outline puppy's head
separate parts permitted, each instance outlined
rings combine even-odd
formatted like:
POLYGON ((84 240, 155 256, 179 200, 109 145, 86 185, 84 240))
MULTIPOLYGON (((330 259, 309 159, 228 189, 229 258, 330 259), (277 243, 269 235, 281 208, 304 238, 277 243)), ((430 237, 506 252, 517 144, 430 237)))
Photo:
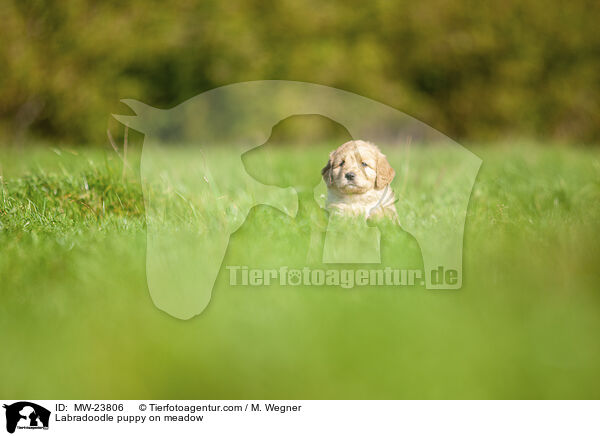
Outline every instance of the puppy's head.
POLYGON ((395 172, 379 149, 374 144, 364 141, 356 140, 345 143, 330 153, 328 164, 321 171, 322 176, 329 189, 335 189, 344 194, 362 194, 373 189, 380 190, 389 185, 395 176, 395 172))

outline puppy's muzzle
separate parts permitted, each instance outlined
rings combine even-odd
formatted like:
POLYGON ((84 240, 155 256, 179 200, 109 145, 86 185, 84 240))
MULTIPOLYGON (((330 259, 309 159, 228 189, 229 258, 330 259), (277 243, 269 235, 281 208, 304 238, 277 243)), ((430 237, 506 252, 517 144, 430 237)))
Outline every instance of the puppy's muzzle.
POLYGON ((349 181, 350 181, 354 180, 355 176, 355 173, 353 172, 348 172, 345 174, 345 178, 349 181))

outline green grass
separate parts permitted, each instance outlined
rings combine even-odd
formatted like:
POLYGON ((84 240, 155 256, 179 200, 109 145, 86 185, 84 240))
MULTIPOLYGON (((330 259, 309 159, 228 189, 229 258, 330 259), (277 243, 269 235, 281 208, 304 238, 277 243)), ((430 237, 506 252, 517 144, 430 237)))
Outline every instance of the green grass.
MULTIPOLYGON (((470 148, 484 160, 470 201, 464 239, 464 282, 461 291, 429 291, 419 286, 398 289, 371 287, 348 289, 325 287, 230 287, 226 269, 221 270, 208 309, 190 321, 177 320, 156 308, 150 299, 145 276, 146 224, 139 169, 139 147, 129 153, 130 168, 123 179, 122 166, 113 151, 63 149, 0 150, 1 191, 0 202, 0 397, 9 398, 600 398, 600 150, 515 144, 508 146, 470 148)), ((302 264, 310 215, 302 209, 296 220, 266 206, 258 206, 232 238, 223 265, 271 266, 281 264, 302 264)), ((273 150, 270 163, 284 179, 279 182, 296 186, 303 202, 309 198, 328 149, 273 150)), ((419 246, 409 234, 398 232, 386 255, 408 266, 421 267, 419 246)))

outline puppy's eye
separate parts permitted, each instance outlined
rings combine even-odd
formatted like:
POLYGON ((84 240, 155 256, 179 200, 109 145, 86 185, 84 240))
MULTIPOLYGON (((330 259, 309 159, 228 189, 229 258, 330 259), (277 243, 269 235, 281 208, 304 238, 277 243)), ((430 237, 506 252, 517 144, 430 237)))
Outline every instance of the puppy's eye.
POLYGON ((340 167, 344 165, 345 161, 346 160, 342 160, 339 165, 340 167))
POLYGON ((362 162, 362 166, 365 167, 369 166, 368 165, 366 162, 362 162))

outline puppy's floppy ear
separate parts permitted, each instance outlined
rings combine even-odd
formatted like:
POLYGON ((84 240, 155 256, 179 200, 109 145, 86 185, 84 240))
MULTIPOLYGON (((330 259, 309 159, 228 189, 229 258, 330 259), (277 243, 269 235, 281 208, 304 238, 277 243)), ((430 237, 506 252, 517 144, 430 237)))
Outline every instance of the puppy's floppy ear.
POLYGON ((332 162, 334 154, 334 152, 333 152, 331 153, 330 154, 329 159, 327 164, 321 171, 322 176, 325 183, 329 186, 333 183, 332 166, 332 162))
POLYGON ((380 152, 377 160, 376 179, 375 184, 375 188, 382 189, 386 186, 390 184, 395 176, 395 172, 389 163, 385 155, 380 152))

